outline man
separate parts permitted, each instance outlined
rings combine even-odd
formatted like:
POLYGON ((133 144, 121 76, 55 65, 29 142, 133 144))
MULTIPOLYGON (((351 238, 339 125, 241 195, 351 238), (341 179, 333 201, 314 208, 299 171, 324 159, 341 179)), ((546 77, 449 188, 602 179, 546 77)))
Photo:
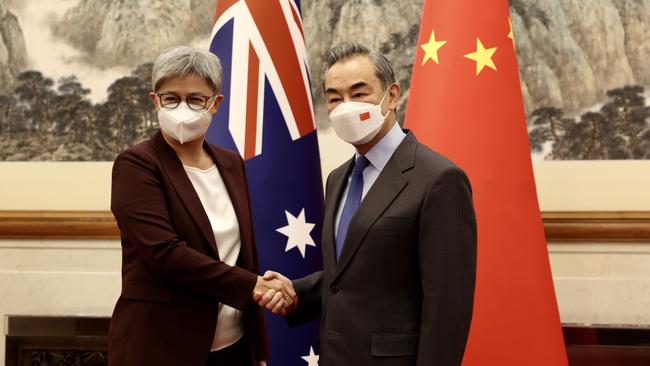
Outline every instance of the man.
MULTIPOLYGON (((321 317, 320 366, 407 365, 461 365, 471 319, 476 268, 476 226, 469 181, 464 173, 451 162, 418 142, 411 132, 402 130, 396 122, 395 110, 401 93, 391 66, 385 57, 357 43, 343 43, 331 48, 326 57, 324 84, 330 118, 338 136, 356 147, 355 157, 333 171, 327 181, 322 247, 325 270, 293 282, 298 298, 297 306, 279 310, 282 297, 272 291, 254 296, 262 305, 280 314, 288 313, 289 323, 298 324, 321 317)), ((279 274, 269 271, 264 277, 288 280, 279 274)))

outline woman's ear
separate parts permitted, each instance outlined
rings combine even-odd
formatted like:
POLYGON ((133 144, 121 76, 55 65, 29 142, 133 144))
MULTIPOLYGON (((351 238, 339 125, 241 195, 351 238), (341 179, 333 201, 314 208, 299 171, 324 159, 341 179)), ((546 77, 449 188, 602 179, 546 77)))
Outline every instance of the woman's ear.
POLYGON ((217 94, 216 99, 211 109, 210 108, 210 112, 212 115, 216 114, 216 113, 221 102, 223 101, 224 97, 223 95, 218 95, 217 94))
POLYGON ((155 92, 150 92, 149 95, 149 97, 153 104, 157 112, 160 108, 160 107, 158 103, 158 97, 155 92))

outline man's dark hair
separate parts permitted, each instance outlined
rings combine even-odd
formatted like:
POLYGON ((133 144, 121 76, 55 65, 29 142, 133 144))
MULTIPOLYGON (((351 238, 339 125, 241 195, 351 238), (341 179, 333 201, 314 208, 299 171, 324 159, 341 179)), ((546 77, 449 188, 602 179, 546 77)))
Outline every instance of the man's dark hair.
POLYGON ((381 82, 384 90, 389 86, 396 82, 393 69, 387 58, 383 55, 361 44, 354 42, 342 42, 331 48, 325 55, 325 65, 323 75, 336 63, 354 56, 361 55, 367 56, 374 66, 375 74, 381 82))

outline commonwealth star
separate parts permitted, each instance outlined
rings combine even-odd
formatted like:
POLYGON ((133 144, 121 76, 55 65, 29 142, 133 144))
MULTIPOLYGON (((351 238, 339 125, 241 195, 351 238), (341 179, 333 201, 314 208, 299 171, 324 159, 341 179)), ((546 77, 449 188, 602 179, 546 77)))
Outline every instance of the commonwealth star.
POLYGON ((304 208, 297 217, 295 217, 286 210, 285 213, 287 220, 287 225, 283 227, 276 229, 276 231, 288 237, 285 252, 287 252, 297 246, 303 258, 305 258, 306 252, 306 246, 316 246, 316 245, 310 233, 316 224, 306 222, 304 208))

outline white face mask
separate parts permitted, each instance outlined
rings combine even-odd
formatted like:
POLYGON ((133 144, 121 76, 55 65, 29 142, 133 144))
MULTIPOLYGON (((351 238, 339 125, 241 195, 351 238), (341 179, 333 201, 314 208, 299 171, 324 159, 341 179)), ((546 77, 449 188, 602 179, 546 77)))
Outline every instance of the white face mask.
POLYGON ((390 109, 386 115, 382 115, 381 106, 389 90, 388 88, 379 104, 375 104, 363 102, 351 101, 341 103, 329 113, 329 117, 332 124, 337 135, 343 140, 354 145, 358 145, 366 143, 373 139, 379 132, 384 121, 390 112, 390 109))
POLYGON ((208 112, 214 104, 214 100, 209 108, 201 110, 193 110, 189 108, 186 102, 182 102, 175 109, 169 109, 160 107, 157 113, 158 118, 161 129, 181 144, 198 139, 205 134, 212 121, 212 115, 208 112))

